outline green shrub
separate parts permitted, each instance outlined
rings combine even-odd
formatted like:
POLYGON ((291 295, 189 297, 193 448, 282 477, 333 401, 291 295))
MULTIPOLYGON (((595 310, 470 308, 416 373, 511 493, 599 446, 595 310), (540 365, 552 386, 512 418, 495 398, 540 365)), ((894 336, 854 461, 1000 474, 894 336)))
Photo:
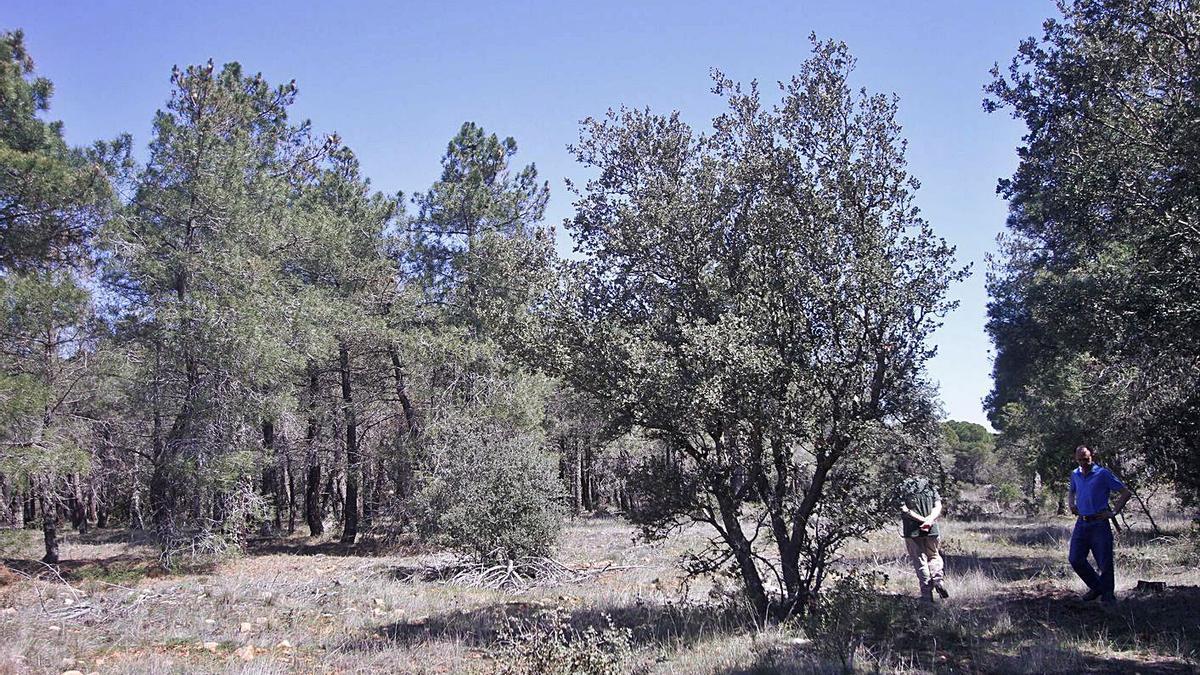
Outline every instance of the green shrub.
POLYGON ((628 628, 616 628, 608 615, 603 616, 607 625, 601 630, 590 626, 582 631, 570 625, 568 614, 560 608, 544 611, 532 619, 511 618, 497 639, 498 673, 508 675, 615 675, 631 671, 625 662, 632 652, 632 631, 628 628))
POLYGON ((1020 502, 1024 495, 1021 489, 1015 484, 1006 482, 994 486, 991 491, 991 496, 1001 508, 1007 510, 1014 504, 1020 502))
POLYGON ((414 502, 415 521, 422 535, 478 560, 508 560, 547 553, 556 541, 561 526, 562 510, 562 484, 558 479, 556 462, 542 449, 540 434, 506 424, 477 418, 464 420, 461 426, 440 430, 433 439, 432 460, 418 478, 419 486, 414 502))
POLYGON ((859 647, 871 639, 888 635, 898 619, 893 607, 881 601, 880 589, 886 582, 887 576, 881 573, 852 569, 836 576, 833 582, 821 595, 803 618, 803 627, 819 652, 838 659, 846 670, 852 670, 854 657, 859 647))

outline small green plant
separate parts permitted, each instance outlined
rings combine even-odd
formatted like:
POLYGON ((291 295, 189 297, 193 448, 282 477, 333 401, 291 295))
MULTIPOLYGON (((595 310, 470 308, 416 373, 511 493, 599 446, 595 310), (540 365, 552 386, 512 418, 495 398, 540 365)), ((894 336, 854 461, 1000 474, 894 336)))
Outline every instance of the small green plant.
POLYGON ((1000 508, 1007 510, 1014 504, 1021 501, 1023 497, 1023 493, 1019 487, 1012 483, 1000 483, 992 488, 992 497, 1000 508))
POLYGON ((628 628, 619 628, 613 625, 611 617, 604 615, 606 626, 600 630, 593 626, 580 630, 570 625, 570 615, 560 608, 545 611, 530 619, 512 617, 497 638, 498 673, 509 675, 615 675, 629 671, 628 664, 624 663, 632 651, 632 631, 628 628))
POLYGON ((854 657, 859 648, 871 638, 888 634, 897 618, 890 607, 881 602, 880 590, 887 580, 887 576, 881 572, 852 569, 837 575, 833 583, 817 599, 803 619, 803 627, 819 652, 838 659, 847 671, 854 670, 854 657))

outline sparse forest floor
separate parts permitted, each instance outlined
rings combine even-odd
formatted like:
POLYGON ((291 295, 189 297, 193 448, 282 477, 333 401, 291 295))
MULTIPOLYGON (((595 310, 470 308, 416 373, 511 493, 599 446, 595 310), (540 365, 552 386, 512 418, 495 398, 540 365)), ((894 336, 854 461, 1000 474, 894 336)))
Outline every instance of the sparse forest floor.
POLYGON ((689 673, 841 672, 847 653, 854 669, 870 672, 1197 672, 1200 654, 1200 574, 1185 518, 1163 519, 1164 534, 1155 537, 1139 524, 1117 538, 1118 606, 1110 610, 1074 599, 1082 588, 1065 562, 1069 518, 1012 518, 947 523, 944 540, 951 600, 931 608, 919 604, 901 544, 890 529, 852 547, 845 562, 888 574, 883 596, 843 639, 805 635, 803 626, 758 630, 710 583, 680 587, 676 561, 682 552, 701 541, 702 530, 656 546, 633 542, 633 529, 618 518, 585 518, 568 525, 556 559, 578 571, 591 571, 585 581, 538 587, 519 594, 445 584, 429 577, 425 570, 448 561, 444 556, 412 550, 377 554, 297 538, 262 544, 244 556, 205 569, 167 574, 157 566, 156 550, 119 530, 67 536, 60 577, 37 562, 37 531, 2 532, 6 567, 0 583, 0 672, 192 673, 197 672, 491 672, 555 653, 541 644, 550 633, 528 630, 533 617, 556 608, 565 630, 595 628, 594 645, 616 635, 625 649, 612 656, 620 672, 689 673), (1137 595, 1132 589, 1138 579, 1166 581, 1165 592, 1137 595), (504 647, 508 616, 526 621, 506 634, 525 648, 504 647))

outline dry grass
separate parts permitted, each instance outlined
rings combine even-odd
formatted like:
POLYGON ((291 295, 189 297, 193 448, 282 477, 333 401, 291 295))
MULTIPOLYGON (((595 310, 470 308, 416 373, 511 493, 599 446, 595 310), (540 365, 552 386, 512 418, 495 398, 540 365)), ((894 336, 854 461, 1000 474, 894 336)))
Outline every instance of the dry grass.
MULTIPOLYGON (((557 559, 578 570, 620 566, 582 582, 535 588, 519 594, 426 581, 412 572, 447 559, 427 551, 363 556, 328 543, 289 540, 205 570, 165 574, 154 565, 154 549, 122 532, 67 536, 61 579, 36 563, 37 532, 2 532, 6 563, 15 571, 0 584, 0 672, 192 673, 197 672, 339 672, 486 673, 496 669, 497 637, 510 617, 532 617, 545 608, 562 607, 575 628, 614 626, 630 629, 632 650, 621 663, 629 671, 676 673, 841 672, 842 662, 817 652, 798 626, 755 630, 736 607, 713 604, 706 584, 683 587, 675 564, 680 554, 700 540, 701 530, 664 544, 637 543, 629 526, 613 518, 580 519, 569 526, 557 559)), ((1138 527, 1118 541, 1119 608, 1108 612, 1072 599, 1082 589, 1064 560, 1070 520, 1050 517, 947 524, 944 539, 950 600, 934 608, 922 607, 897 534, 887 530, 849 548, 844 564, 878 570, 889 575, 875 621, 887 630, 867 631, 853 658, 858 669, 894 672, 1057 672, 1098 671, 1193 672, 1200 642, 1200 579, 1183 518, 1165 519, 1166 536, 1154 538, 1138 527), (1129 591, 1139 578, 1167 581, 1166 595, 1142 599, 1129 591)))

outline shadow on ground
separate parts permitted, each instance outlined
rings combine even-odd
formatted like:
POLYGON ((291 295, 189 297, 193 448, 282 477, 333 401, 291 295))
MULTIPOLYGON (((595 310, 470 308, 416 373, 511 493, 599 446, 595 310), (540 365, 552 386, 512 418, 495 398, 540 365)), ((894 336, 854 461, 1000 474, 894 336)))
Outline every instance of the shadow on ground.
MULTIPOLYGON (((659 645, 687 645, 714 634, 731 634, 751 629, 748 620, 744 621, 726 607, 645 603, 625 606, 589 607, 563 610, 566 626, 573 631, 585 631, 591 627, 600 632, 610 628, 630 629, 631 641, 634 646, 659 645)), ((378 650, 381 639, 406 648, 438 641, 457 642, 472 647, 487 647, 495 643, 499 634, 513 621, 529 623, 555 606, 539 601, 512 601, 465 611, 456 611, 385 625, 350 642, 344 648, 355 650, 378 650)))
POLYGON ((973 572, 979 572, 1001 581, 1022 581, 1056 577, 1066 566, 1065 556, 1057 557, 1044 556, 1040 557, 1012 556, 984 556, 974 553, 944 553, 943 560, 947 577, 958 576, 973 572))
MULTIPOLYGON (((900 665, 902 670, 960 673, 1134 673, 1167 674, 1200 673, 1200 588, 1180 586, 1159 593, 1125 596, 1114 609, 1080 601, 1076 595, 1048 581, 1002 593, 995 604, 963 612, 916 604, 913 599, 900 596, 883 597, 879 609, 889 620, 881 623, 885 628, 864 635, 864 653, 886 659, 890 667, 900 665)), ((819 653, 814 643, 781 643, 756 652, 750 662, 722 671, 728 674, 841 672, 841 660, 829 653, 819 653)), ((875 665, 867 662, 858 668, 874 669, 875 665)))
POLYGON ((967 531, 985 535, 1001 542, 1019 546, 1042 547, 1065 547, 1070 538, 1071 532, 1071 526, 1066 524, 1049 523, 1033 526, 1014 524, 971 524, 964 527, 967 531))

